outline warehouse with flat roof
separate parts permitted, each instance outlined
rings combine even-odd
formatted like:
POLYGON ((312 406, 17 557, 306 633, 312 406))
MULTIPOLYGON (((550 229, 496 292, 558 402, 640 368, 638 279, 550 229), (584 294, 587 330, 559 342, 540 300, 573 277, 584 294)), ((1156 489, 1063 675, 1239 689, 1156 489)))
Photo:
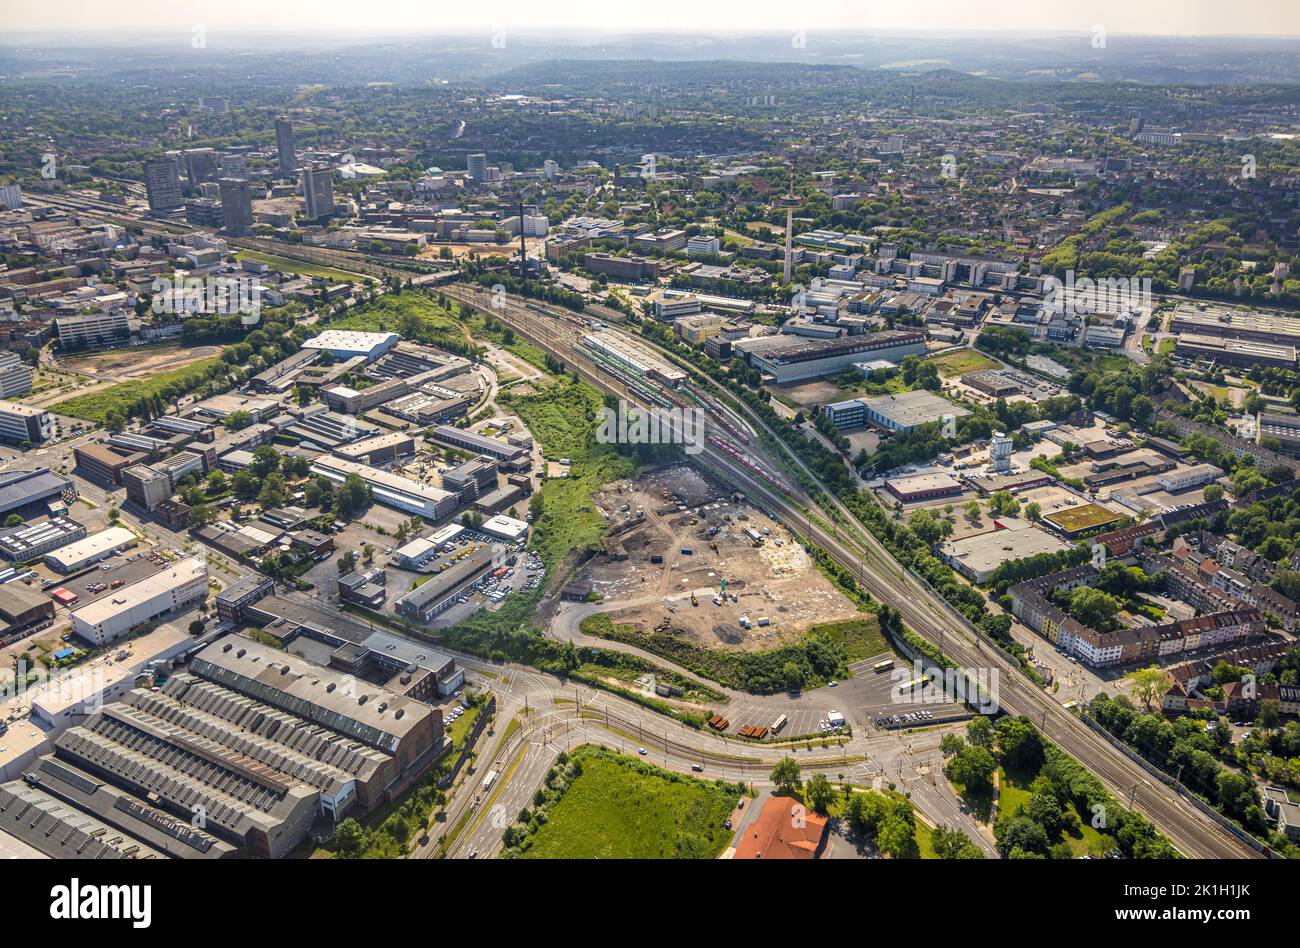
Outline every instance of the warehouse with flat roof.
POLYGON ((301 348, 305 350, 324 350, 339 358, 364 357, 369 361, 373 361, 390 350, 398 343, 400 336, 395 332, 371 332, 329 329, 304 342, 301 348))
POLYGON ((832 374, 865 359, 881 359, 897 363, 908 355, 924 356, 926 352, 924 331, 885 330, 878 332, 834 338, 818 338, 783 334, 737 340, 733 345, 754 368, 778 383, 792 382, 832 374))
POLYGON ((634 341, 622 333, 611 329, 605 329, 586 335, 582 343, 602 358, 612 361, 618 368, 651 378, 664 384, 675 386, 685 381, 687 374, 647 347, 634 341))
POLYGON ((886 479, 884 486, 886 490, 896 498, 904 503, 959 495, 962 491, 962 484, 951 476, 943 472, 924 473, 886 479))
POLYGON ((1211 361, 1219 365, 1249 368, 1257 365, 1267 367, 1295 368, 1297 361, 1297 349, 1294 344, 1274 343, 1232 338, 1225 338, 1201 334, 1185 333, 1178 338, 1174 353, 1177 358, 1211 361))
POLYGON ((199 602, 206 596, 208 579, 206 565, 196 558, 185 558, 170 564, 162 570, 144 579, 110 592, 71 613, 73 633, 92 644, 103 646, 125 635, 136 628, 199 602))
POLYGON ((432 438, 437 442, 490 457, 495 458, 500 465, 517 468, 532 465, 527 450, 504 441, 452 426, 448 425, 439 425, 432 433, 432 438))
POLYGON ((972 582, 981 583, 987 580, 1002 563, 1046 553, 1057 553, 1071 548, 1069 544, 1048 532, 1023 521, 1011 520, 1005 522, 1005 528, 986 533, 945 542, 942 547, 942 553, 946 561, 972 582))
POLYGON ((125 549, 134 543, 137 539, 134 533, 124 527, 114 526, 82 538, 44 554, 44 561, 51 569, 64 574, 68 574, 106 558, 118 551, 125 549))
POLYGON ((919 389, 909 392, 864 398, 860 400, 864 407, 866 421, 896 432, 907 432, 920 425, 958 419, 970 415, 970 411, 924 389, 919 389))
POLYGON ((1067 537, 1074 537, 1086 532, 1110 526, 1121 521, 1124 516, 1092 502, 1044 514, 1041 520, 1067 537))
POLYGON ((1255 311, 1244 311, 1217 304, 1183 303, 1176 307, 1169 326, 1173 333, 1229 337, 1234 339, 1288 345, 1300 345, 1300 319, 1291 316, 1255 311))

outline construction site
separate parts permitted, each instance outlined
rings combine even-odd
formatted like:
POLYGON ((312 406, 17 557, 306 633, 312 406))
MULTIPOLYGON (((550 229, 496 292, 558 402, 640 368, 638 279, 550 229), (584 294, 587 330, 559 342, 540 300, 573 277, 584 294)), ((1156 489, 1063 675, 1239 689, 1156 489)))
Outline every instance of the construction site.
POLYGON ((786 529, 733 492, 687 465, 675 465, 626 481, 612 482, 593 499, 611 527, 604 550, 584 567, 578 581, 599 595, 611 620, 648 632, 654 630, 673 633, 699 646, 742 651, 762 651, 798 640, 812 625, 857 616, 855 606, 818 569, 811 557, 786 529))

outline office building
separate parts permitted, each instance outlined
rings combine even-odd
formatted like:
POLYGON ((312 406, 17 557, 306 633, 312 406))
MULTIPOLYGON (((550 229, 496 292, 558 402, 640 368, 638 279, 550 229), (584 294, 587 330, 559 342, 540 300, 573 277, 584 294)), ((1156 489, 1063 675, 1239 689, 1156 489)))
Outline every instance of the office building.
POLYGON ((445 489, 458 493, 463 501, 470 501, 497 488, 498 465, 496 461, 488 457, 478 457, 442 473, 442 484, 445 489))
POLYGON ((413 457, 416 452, 415 439, 410 435, 399 432, 387 432, 333 448, 333 452, 344 459, 373 466, 390 465, 404 459, 413 457))
POLYGON ((54 436, 54 420, 46 409, 0 400, 0 440, 13 444, 29 443, 33 445, 41 444, 54 436))
POLYGON ((467 174, 477 184, 481 184, 485 182, 487 177, 487 157, 485 153, 475 153, 467 156, 467 174))
POLYGON ((618 256, 603 252, 593 252, 584 255, 583 265, 585 269, 595 273, 602 273, 617 279, 636 281, 646 279, 658 279, 661 264, 656 260, 635 256, 618 256))
POLYGON ((218 156, 214 149, 210 148, 183 149, 180 156, 181 163, 191 187, 196 188, 203 183, 213 181, 218 177, 219 171, 218 156))
POLYGON ((721 245, 719 238, 702 235, 698 235, 688 238, 685 248, 688 255, 716 255, 720 253, 721 245))
POLYGON ((144 175, 146 190, 150 212, 163 213, 183 207, 184 199, 179 177, 178 161, 168 156, 147 160, 144 164, 144 175))
POLYGON ((1184 469, 1168 472, 1158 477, 1156 482, 1163 489, 1171 493, 1177 493, 1211 483, 1224 475, 1224 471, 1216 466, 1209 464, 1198 464, 1184 469))
POLYGON ((252 189, 249 181, 235 178, 222 178, 219 184, 224 230, 231 235, 245 235, 251 232, 254 222, 252 207, 252 189))
POLYGON ((120 447, 112 444, 92 443, 74 447, 73 452, 76 469, 80 475, 96 481, 104 485, 121 484, 123 472, 128 468, 147 461, 151 455, 150 451, 120 447))
POLYGON ((386 572, 382 567, 363 572, 354 571, 338 577, 337 590, 341 600, 373 610, 380 610, 387 600, 386 579, 386 572))
POLYGON ((288 118, 280 117, 275 122, 275 130, 279 169, 282 173, 291 174, 297 170, 293 133, 291 123, 288 118))
POLYGON ((319 164, 302 170, 301 183, 304 199, 305 217, 309 220, 317 220, 333 214, 335 210, 332 179, 332 169, 324 165, 319 164))
POLYGON ((0 399, 9 399, 29 393, 33 386, 33 371, 16 352, 8 351, 0 351, 0 399))
POLYGON ((162 570, 144 579, 107 593, 100 598, 71 612, 72 632, 91 644, 101 647, 120 638, 142 625, 162 618, 201 601, 207 594, 207 567, 197 558, 185 558, 169 564, 162 570))
POLYGON ((248 606, 260 600, 274 591, 274 580, 256 573, 250 573, 227 586, 216 596, 215 603, 218 616, 224 621, 238 623, 244 620, 248 606))
POLYGON ((100 312, 56 317, 54 323, 61 350, 65 352, 107 346, 124 345, 130 341, 131 327, 127 311, 119 309, 104 313, 100 312))

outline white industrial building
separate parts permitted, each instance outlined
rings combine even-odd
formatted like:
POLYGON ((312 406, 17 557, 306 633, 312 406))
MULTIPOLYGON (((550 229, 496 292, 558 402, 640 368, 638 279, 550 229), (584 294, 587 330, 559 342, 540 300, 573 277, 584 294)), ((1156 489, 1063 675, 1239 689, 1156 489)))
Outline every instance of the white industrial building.
POLYGON ((119 526, 111 527, 58 548, 45 554, 44 561, 51 569, 64 574, 68 574, 106 558, 121 550, 125 549, 135 542, 137 538, 130 530, 119 526))
POLYGON ((392 349, 401 338, 396 332, 370 332, 346 330, 325 330, 317 336, 307 340, 302 345, 303 349, 328 351, 336 357, 345 359, 356 356, 362 356, 372 361, 392 349))
POLYGON ((140 626, 202 601, 206 594, 208 582, 206 564, 190 556, 170 564, 163 570, 144 579, 107 594, 71 613, 73 633, 92 644, 103 646, 125 635, 140 626))
POLYGON ((373 500, 377 503, 432 520, 442 519, 451 515, 459 504, 459 495, 418 481, 366 465, 321 455, 311 466, 312 473, 321 475, 335 483, 343 483, 350 474, 356 474, 371 488, 373 500))
POLYGON ((527 538, 528 524, 524 521, 501 515, 497 515, 483 522, 478 529, 482 532, 515 544, 527 538))
POLYGON ((464 533, 464 527, 454 524, 448 524, 427 537, 416 537, 395 550, 394 555, 402 567, 410 569, 417 569, 430 559, 446 544, 454 541, 464 533))

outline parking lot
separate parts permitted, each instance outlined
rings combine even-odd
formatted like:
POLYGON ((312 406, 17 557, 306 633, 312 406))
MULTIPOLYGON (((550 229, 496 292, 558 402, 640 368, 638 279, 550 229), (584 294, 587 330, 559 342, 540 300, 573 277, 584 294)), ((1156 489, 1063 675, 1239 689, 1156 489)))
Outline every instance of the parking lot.
POLYGON ((79 606, 104 595, 111 590, 139 581, 161 570, 169 561, 160 554, 137 548, 109 558, 71 580, 47 570, 41 571, 50 575, 41 581, 47 590, 63 587, 80 598, 79 606))
POLYGON ((913 665, 889 652, 851 664, 853 677, 837 686, 845 706, 841 710, 854 721, 878 729, 924 725, 970 716, 964 705, 950 700, 931 689, 923 695, 901 690, 900 686, 915 677, 913 665), (893 661, 893 667, 877 672, 873 666, 882 661, 893 661))
MULTIPOLYGON (((730 722, 724 731, 716 731, 731 736, 736 734, 740 728, 748 725, 769 727, 782 713, 769 698, 768 702, 750 701, 734 701, 718 712, 730 722)), ((791 707, 785 711, 788 721, 778 734, 768 734, 769 739, 787 739, 793 737, 803 737, 822 733, 819 724, 826 719, 826 710, 809 703, 800 706, 801 697, 797 698, 791 697, 791 707)))

